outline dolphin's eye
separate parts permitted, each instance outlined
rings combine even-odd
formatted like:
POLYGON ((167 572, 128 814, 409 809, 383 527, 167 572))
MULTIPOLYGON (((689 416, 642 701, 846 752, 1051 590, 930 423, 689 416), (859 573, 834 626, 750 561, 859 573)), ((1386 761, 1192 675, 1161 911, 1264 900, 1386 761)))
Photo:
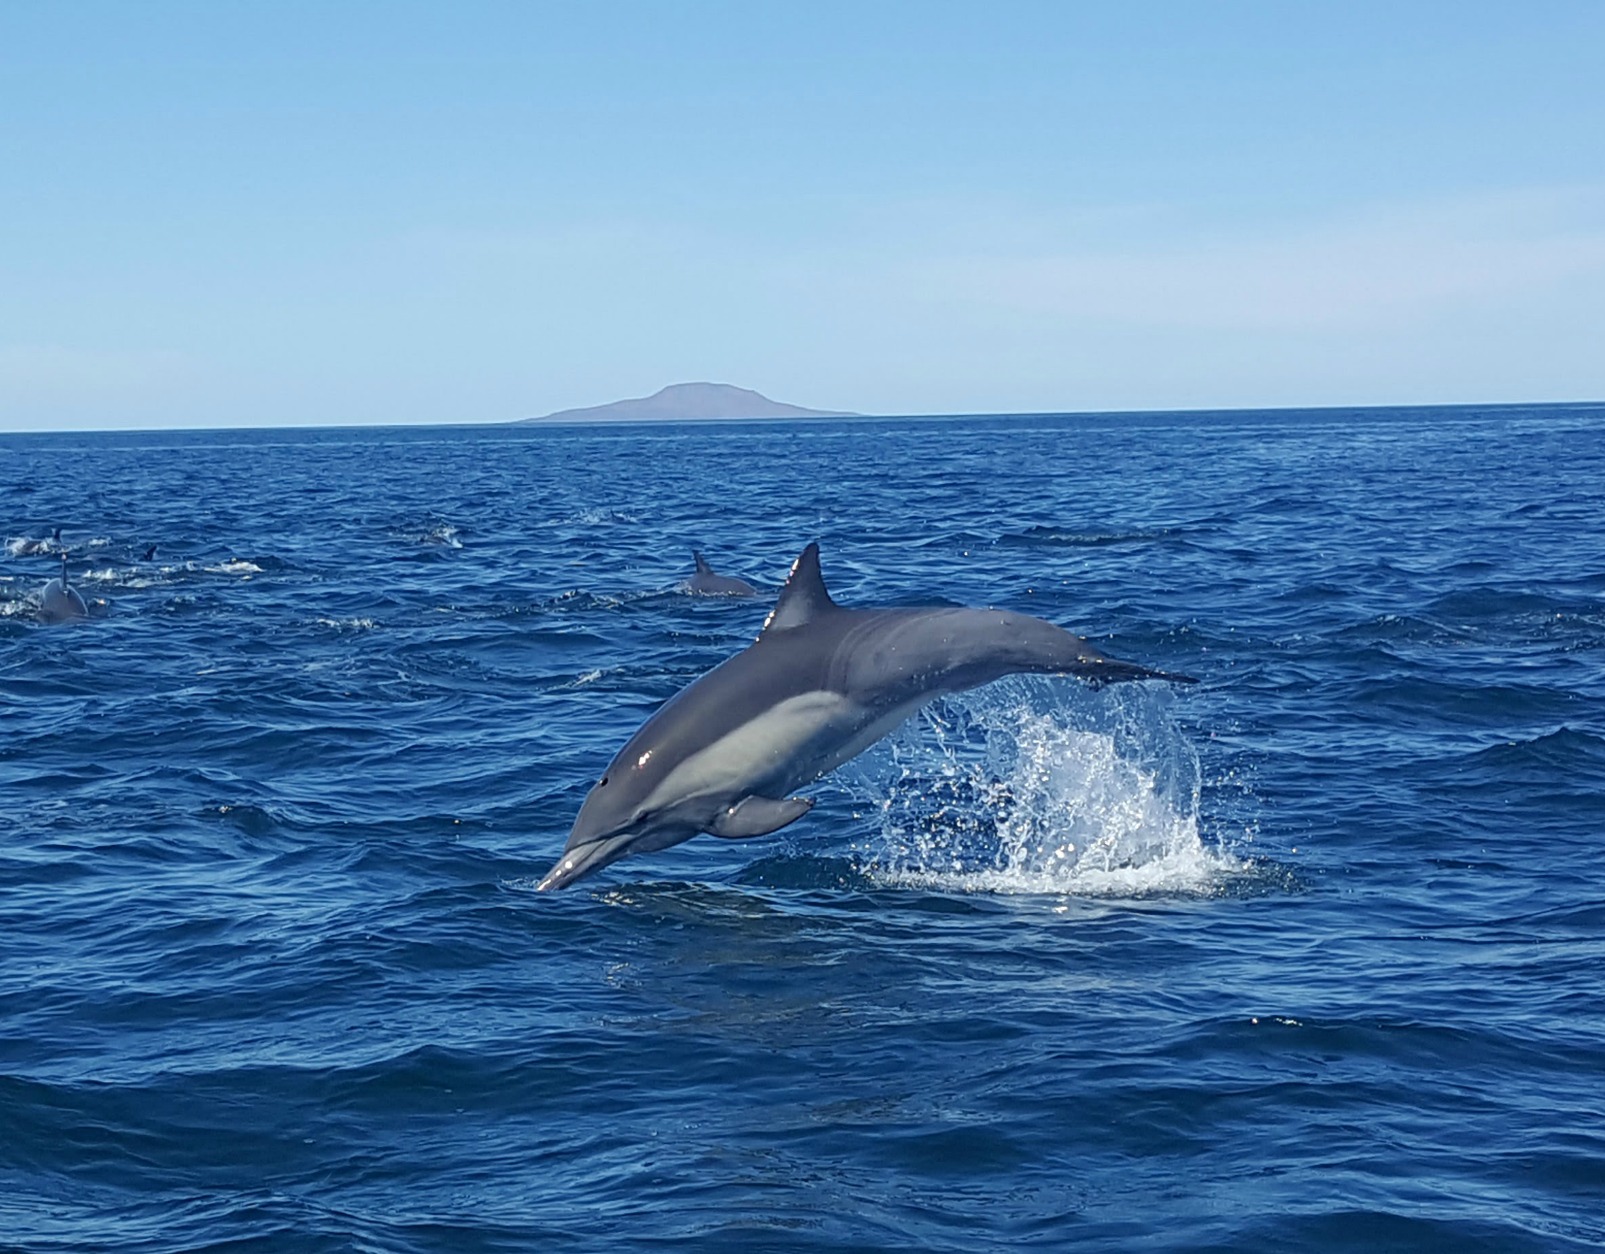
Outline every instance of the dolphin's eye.
POLYGON ((603 786, 607 785, 608 781, 608 776, 603 776, 600 780, 598 786, 603 786))

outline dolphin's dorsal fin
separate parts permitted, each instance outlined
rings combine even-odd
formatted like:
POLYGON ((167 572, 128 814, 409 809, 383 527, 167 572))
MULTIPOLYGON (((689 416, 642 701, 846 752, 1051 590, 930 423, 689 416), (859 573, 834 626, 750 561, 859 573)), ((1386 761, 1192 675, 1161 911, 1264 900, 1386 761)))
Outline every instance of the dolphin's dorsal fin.
POLYGON ((823 582, 819 564, 818 543, 809 544, 795 562, 774 607, 763 626, 764 633, 774 630, 786 630, 802 626, 816 618, 837 608, 823 582))
POLYGON ((698 573, 713 573, 710 567, 703 556, 699 551, 693 550, 693 555, 696 569, 698 573))

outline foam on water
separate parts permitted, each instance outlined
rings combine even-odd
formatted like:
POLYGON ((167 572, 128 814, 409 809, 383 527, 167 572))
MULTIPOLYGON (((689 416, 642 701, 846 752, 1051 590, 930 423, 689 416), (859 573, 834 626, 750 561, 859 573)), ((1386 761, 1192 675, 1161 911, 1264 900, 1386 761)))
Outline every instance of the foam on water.
POLYGON ((457 527, 450 523, 442 522, 434 526, 417 537, 417 542, 424 545, 432 545, 454 549, 463 548, 457 527))
POLYGON ((11 557, 60 555, 65 549, 61 543, 49 537, 37 538, 20 536, 11 538, 7 541, 6 552, 11 557))
POLYGON ((1085 694, 1066 684, 1017 679, 937 704, 888 739, 884 753, 871 754, 867 773, 884 791, 879 839, 868 853, 873 876, 882 882, 952 891, 1130 897, 1154 894, 1208 894, 1247 870, 1247 863, 1202 840, 1199 815, 1200 771, 1197 753, 1171 715, 1169 695, 1139 687, 1085 694))
POLYGON ((315 625, 340 631, 355 630, 371 630, 377 627, 376 621, 370 617, 333 618, 320 616, 313 620, 315 625))
POLYGON ((592 507, 583 509, 556 520, 556 525, 578 525, 592 527, 619 524, 635 525, 641 520, 636 516, 617 509, 592 507))

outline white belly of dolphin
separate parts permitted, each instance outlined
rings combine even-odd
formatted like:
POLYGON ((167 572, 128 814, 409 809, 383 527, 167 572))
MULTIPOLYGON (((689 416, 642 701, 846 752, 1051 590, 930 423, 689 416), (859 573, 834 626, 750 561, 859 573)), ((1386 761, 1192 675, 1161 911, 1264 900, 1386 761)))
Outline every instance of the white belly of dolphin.
POLYGON ((878 712, 836 692, 816 690, 784 700, 684 759, 666 776, 643 803, 645 810, 662 810, 696 796, 721 801, 752 795, 781 796, 816 779, 852 758, 901 724, 928 697, 878 712))

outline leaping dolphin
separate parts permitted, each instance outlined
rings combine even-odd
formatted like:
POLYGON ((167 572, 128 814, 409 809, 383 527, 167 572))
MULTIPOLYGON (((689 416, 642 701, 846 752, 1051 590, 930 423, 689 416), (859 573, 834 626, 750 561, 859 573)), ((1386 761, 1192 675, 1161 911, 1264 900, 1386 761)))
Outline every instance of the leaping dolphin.
POLYGON ((927 702, 1019 672, 1075 674, 1096 683, 1148 679, 1196 681, 1112 659, 1056 625, 1016 612, 948 607, 864 609, 841 608, 831 598, 821 577, 817 543, 800 554, 756 642, 671 697, 628 741, 584 800, 559 860, 538 885, 539 890, 559 889, 630 854, 663 850, 703 832, 732 840, 767 835, 803 817, 814 802, 787 794, 818 779, 876 743, 927 702))
POLYGON ((696 568, 695 572, 687 581, 687 586, 694 595, 716 595, 748 597, 757 595, 756 588, 738 577, 721 575, 713 571, 701 553, 693 549, 693 556, 696 568))

